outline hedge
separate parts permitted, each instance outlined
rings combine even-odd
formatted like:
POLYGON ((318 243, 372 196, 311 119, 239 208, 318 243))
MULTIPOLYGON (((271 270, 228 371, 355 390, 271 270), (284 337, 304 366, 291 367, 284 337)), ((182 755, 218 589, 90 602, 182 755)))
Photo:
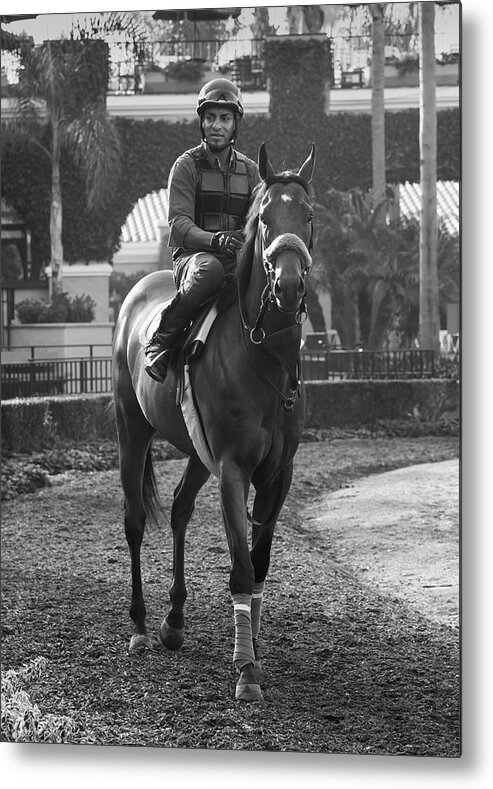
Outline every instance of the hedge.
MULTIPOLYGON (((334 427, 352 428, 375 424, 382 420, 408 420, 435 423, 459 411, 460 386, 455 380, 439 380, 306 382, 307 404, 305 425, 307 429, 321 429, 334 427)), ((29 453, 54 446, 59 439, 86 442, 92 439, 116 439, 116 434, 111 395, 74 395, 68 396, 9 400, 1 403, 2 429, 2 451, 10 453, 29 453)))
POLYGON ((457 412, 459 405, 459 385, 456 381, 449 379, 390 381, 346 381, 306 382, 307 398, 306 427, 314 429, 333 427, 347 428, 365 425, 372 425, 382 420, 413 420, 433 423, 457 412))
POLYGON ((105 395, 74 395, 58 397, 37 397, 26 399, 18 398, 1 402, 2 428, 2 451, 7 452, 28 453, 52 447, 59 439, 85 442, 94 439, 116 439, 116 433, 111 396, 105 395))

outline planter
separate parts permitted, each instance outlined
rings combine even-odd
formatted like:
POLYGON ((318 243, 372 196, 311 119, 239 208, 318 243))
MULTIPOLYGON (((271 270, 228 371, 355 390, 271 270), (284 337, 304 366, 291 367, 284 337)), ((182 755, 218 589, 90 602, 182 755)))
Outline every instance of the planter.
POLYGON ((436 64, 436 86, 459 85, 459 63, 447 63, 445 64, 436 64))
POLYGON ((164 85, 166 82, 166 76, 160 71, 148 71, 142 75, 142 89, 144 94, 162 93, 164 85))
POLYGON ((164 94, 198 94, 204 82, 202 79, 194 81, 188 80, 176 80, 170 79, 165 81, 161 90, 155 91, 164 94))
MULTIPOLYGON (((389 64, 385 64, 384 69, 384 86, 388 88, 395 87, 419 87, 419 72, 417 69, 403 73, 400 72, 396 66, 389 64)), ((436 86, 456 85, 459 84, 459 63, 437 64, 435 68, 436 86)), ((371 69, 368 67, 368 83, 371 87, 371 69)))
POLYGON ((386 64, 384 67, 384 87, 419 87, 419 74, 418 70, 414 70, 403 73, 400 73, 396 67, 392 65, 386 64))
POLYGON ((106 357, 111 354, 113 323, 86 323, 14 324, 10 326, 10 350, 24 348, 22 355, 29 359, 30 353, 30 348, 35 348, 35 359, 58 358, 62 359, 73 358, 90 355, 90 346, 93 346, 93 356, 106 357))
POLYGON ((146 72, 143 76, 143 94, 181 94, 198 93, 203 85, 210 80, 222 76, 221 72, 206 70, 199 79, 177 79, 167 78, 163 72, 159 71, 152 71, 146 72))

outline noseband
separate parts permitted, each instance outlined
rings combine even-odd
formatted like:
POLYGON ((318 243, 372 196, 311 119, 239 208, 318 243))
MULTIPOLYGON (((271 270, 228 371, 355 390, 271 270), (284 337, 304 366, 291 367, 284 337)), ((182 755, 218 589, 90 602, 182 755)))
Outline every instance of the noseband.
POLYGON ((286 250, 296 252, 302 263, 302 271, 301 276, 305 285, 303 296, 306 296, 306 287, 305 280, 311 265, 311 258, 307 248, 303 241, 295 234, 285 233, 275 239, 263 253, 263 261, 264 267, 270 286, 271 292, 273 292, 275 268, 276 261, 279 255, 286 250))

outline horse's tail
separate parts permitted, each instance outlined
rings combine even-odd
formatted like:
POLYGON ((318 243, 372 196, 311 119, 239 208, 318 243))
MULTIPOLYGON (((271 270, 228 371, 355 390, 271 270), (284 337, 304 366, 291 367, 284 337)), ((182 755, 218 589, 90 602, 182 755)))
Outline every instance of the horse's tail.
POLYGON ((146 516, 156 523, 163 510, 162 503, 159 496, 153 464, 152 451, 152 444, 148 449, 145 462, 143 481, 143 498, 146 516))

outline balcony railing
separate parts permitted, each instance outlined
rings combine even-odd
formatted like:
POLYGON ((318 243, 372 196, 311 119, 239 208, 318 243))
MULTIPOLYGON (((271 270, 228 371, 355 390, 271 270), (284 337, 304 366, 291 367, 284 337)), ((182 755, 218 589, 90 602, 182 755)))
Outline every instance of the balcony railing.
MULTIPOLYGON (((137 94, 143 92, 144 74, 151 68, 165 69, 169 64, 187 61, 201 62, 205 73, 225 74, 238 82, 243 91, 266 90, 265 63, 264 59, 265 39, 218 38, 207 40, 180 40, 174 39, 144 42, 110 43, 110 76, 109 93, 114 95, 137 94)), ((327 76, 328 83, 334 88, 367 87, 369 83, 369 65, 371 61, 371 36, 335 36, 330 39, 331 53, 327 76)), ((417 35, 392 34, 385 37, 385 57, 390 60, 405 56, 418 57, 419 44, 417 35)), ((15 95, 16 70, 15 55, 3 52, 8 58, 8 85, 2 82, 2 95, 15 95)), ((451 52, 447 36, 436 34, 435 47, 438 58, 446 51, 447 57, 458 56, 458 51, 451 52)))
POLYGON ((151 70, 163 71, 171 64, 188 62, 201 65, 204 74, 217 73, 218 76, 224 75, 234 80, 244 91, 265 90, 264 55, 265 39, 243 39, 226 38, 218 39, 189 41, 171 40, 156 41, 143 43, 134 51, 124 46, 113 47, 111 53, 111 75, 108 93, 116 95, 142 93, 145 73, 151 70))

